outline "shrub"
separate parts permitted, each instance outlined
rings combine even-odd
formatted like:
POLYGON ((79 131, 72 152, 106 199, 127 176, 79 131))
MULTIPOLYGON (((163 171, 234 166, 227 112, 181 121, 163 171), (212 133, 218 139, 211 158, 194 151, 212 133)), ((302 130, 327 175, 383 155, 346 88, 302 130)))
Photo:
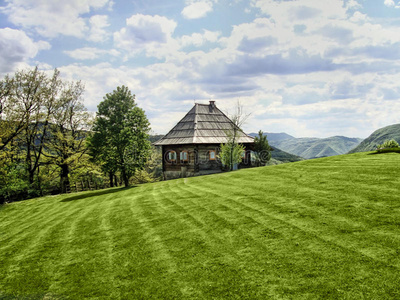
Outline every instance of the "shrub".
POLYGON ((391 148, 398 148, 399 146, 399 144, 393 139, 389 140, 386 140, 383 144, 379 145, 378 144, 378 149, 391 148))

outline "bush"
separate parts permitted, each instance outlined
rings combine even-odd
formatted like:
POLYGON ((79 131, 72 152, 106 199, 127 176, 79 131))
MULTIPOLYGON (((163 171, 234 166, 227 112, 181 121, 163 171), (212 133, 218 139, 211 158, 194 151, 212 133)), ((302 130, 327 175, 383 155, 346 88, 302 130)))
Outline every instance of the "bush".
POLYGON ((387 140, 382 144, 377 146, 379 147, 376 148, 380 149, 391 148, 398 148, 399 146, 399 144, 393 139, 389 140, 387 140))

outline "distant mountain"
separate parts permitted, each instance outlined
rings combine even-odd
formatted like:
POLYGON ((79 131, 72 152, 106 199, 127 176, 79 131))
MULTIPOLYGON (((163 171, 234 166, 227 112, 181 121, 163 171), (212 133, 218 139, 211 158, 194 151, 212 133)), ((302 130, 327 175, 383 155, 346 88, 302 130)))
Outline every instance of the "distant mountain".
POLYGON ((286 152, 281 150, 278 148, 272 146, 272 148, 275 150, 271 151, 271 159, 274 160, 279 161, 284 163, 289 162, 294 162, 304 160, 303 158, 286 152))
MULTIPOLYGON (((269 142, 276 141, 280 141, 290 139, 294 139, 296 138, 286 133, 264 133, 264 135, 267 135, 267 138, 269 142)), ((249 135, 253 137, 258 136, 258 133, 250 133, 249 135)))
POLYGON ((377 145, 381 144, 387 140, 395 139, 399 144, 400 142, 400 124, 395 124, 393 125, 387 126, 377 130, 372 133, 369 137, 364 140, 356 147, 350 151, 348 152, 351 153, 362 152, 375 150, 377 145))
POLYGON ((294 138, 278 141, 273 141, 271 140, 270 144, 289 153, 308 159, 314 158, 331 156, 343 154, 356 147, 362 140, 358 138, 350 138, 342 136, 333 136, 335 137, 323 138, 294 138))

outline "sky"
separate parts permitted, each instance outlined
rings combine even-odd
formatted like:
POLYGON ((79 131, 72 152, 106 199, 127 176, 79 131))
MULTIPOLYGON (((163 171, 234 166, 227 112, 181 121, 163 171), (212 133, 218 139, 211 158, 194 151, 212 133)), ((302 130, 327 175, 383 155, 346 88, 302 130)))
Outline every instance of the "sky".
POLYGON ((165 134, 197 103, 207 103, 212 99, 224 113, 233 114, 238 101, 249 116, 243 126, 244 132, 285 132, 296 137, 328 137, 337 135, 365 138, 378 128, 400 122, 400 0, 124 0, 0 0, 0 75, 12 74, 16 71, 36 66, 49 73, 56 67, 66 81, 81 80, 85 85, 84 103, 88 110, 95 112, 104 95, 125 84, 135 95, 138 106, 144 109, 150 122, 153 134, 165 134))

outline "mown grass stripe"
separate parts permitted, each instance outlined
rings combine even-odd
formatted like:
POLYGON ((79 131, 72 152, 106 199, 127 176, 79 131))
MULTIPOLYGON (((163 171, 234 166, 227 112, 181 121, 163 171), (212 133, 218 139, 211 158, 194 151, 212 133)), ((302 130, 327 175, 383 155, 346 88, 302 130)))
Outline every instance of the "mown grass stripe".
POLYGON ((128 189, 114 189, 38 199, 7 205, 0 210, 0 226, 1 252, 13 245, 22 247, 0 258, 0 272, 7 275, 0 277, 0 297, 14 297, 18 295, 35 299, 64 297, 68 299, 177 299, 319 299, 333 298, 340 299, 396 299, 400 297, 398 284, 400 280, 399 263, 400 236, 398 228, 400 213, 400 196, 396 192, 400 183, 397 166, 400 162, 400 156, 358 154, 208 176, 148 184, 128 189), (21 216, 29 216, 32 211, 31 217, 21 222, 21 216))

